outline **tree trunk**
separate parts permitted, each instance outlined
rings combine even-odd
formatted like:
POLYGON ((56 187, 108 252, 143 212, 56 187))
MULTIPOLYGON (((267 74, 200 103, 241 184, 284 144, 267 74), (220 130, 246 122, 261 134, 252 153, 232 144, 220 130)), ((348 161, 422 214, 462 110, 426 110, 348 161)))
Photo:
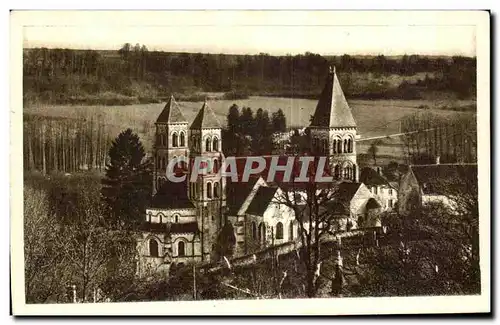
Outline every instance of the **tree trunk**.
POLYGON ((28 139, 28 170, 33 170, 34 168, 34 161, 32 143, 33 138, 32 136, 33 132, 32 131, 32 127, 30 124, 29 128, 28 139))
POLYGON ((57 127, 53 128, 52 127, 52 132, 53 150, 53 168, 56 173, 58 170, 58 161, 57 152, 58 154, 57 147, 57 127))
POLYGON ((45 128, 46 128, 44 123, 42 123, 42 129, 41 127, 42 132, 41 137, 41 141, 42 159, 42 171, 43 175, 46 175, 47 171, 46 165, 46 161, 45 142, 45 128))

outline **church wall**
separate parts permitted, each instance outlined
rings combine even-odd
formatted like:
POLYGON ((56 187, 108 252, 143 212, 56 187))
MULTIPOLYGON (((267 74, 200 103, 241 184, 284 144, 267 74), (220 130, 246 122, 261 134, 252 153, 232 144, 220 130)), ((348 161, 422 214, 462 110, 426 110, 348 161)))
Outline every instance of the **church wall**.
POLYGON ((172 258, 173 262, 178 263, 185 263, 196 262, 201 261, 201 243, 199 237, 195 237, 194 234, 187 233, 183 234, 172 234, 172 258), (179 255, 179 242, 184 242, 184 255, 179 255))
POLYGON ((186 223, 198 221, 196 219, 196 209, 158 209, 150 208, 146 210, 146 221, 153 223, 169 223, 167 222, 175 223, 186 223), (176 216, 178 217, 176 222, 176 216))
POLYGON ((170 245, 164 233, 159 233, 143 232, 141 239, 137 241, 137 250, 139 253, 138 268, 137 272, 139 276, 145 276, 154 273, 158 273, 160 269, 165 264, 170 264, 169 257, 169 249, 170 245), (158 256, 151 256, 149 250, 149 246, 150 240, 155 240, 158 244, 158 256))
MULTIPOLYGON (((259 237, 259 226, 264 223, 263 217, 255 215, 249 214, 245 214, 245 235, 244 233, 245 240, 245 254, 248 254, 256 252, 264 248, 266 246, 259 237), (255 223, 255 228, 253 226, 255 223)), ((267 229, 269 228, 265 224, 266 232, 266 239, 269 237, 267 229)))
POLYGON ((295 220, 293 210, 282 204, 271 203, 263 214, 262 216, 246 214, 245 219, 245 246, 247 254, 255 252, 269 246, 282 244, 292 240, 296 240, 298 236, 298 226, 295 220), (265 240, 259 236, 259 228, 261 225, 265 225, 265 240), (277 226, 279 222, 282 224, 282 238, 277 238, 277 226), (293 239, 290 238, 290 226, 292 226, 293 232, 293 239), (255 225, 255 234, 254 231, 254 223, 255 225))

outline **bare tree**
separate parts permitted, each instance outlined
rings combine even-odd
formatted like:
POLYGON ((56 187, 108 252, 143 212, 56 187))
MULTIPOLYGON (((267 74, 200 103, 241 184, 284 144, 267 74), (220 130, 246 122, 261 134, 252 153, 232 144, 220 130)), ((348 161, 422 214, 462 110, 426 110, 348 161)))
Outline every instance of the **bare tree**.
POLYGON ((27 302, 44 302, 51 296, 57 293, 61 286, 61 282, 56 270, 61 264, 61 257, 55 245, 57 235, 55 230, 56 220, 49 212, 48 203, 45 193, 41 190, 25 186, 24 191, 24 242, 25 264, 25 282, 26 298, 27 302))
POLYGON ((276 203, 284 205, 293 211, 298 228, 298 236, 300 240, 301 248, 300 258, 304 265, 306 270, 304 279, 307 297, 315 297, 318 288, 315 275, 318 271, 321 262, 320 241, 330 234, 333 235, 338 228, 338 223, 339 219, 335 217, 335 209, 344 208, 340 202, 334 200, 337 193, 337 189, 335 185, 331 183, 316 183, 312 181, 300 184, 294 183, 286 184, 282 184, 282 194, 277 198, 276 203))

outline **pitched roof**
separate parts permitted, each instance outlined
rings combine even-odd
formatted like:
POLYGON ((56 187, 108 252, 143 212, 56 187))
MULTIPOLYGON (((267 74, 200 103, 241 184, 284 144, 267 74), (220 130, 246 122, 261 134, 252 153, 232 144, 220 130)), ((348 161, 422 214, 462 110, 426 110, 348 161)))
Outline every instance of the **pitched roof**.
POLYGON ((323 127, 356 127, 356 123, 354 119, 350 108, 345 97, 334 69, 329 72, 324 89, 321 94, 310 126, 323 127))
POLYGON ((168 124, 177 123, 188 123, 186 119, 182 113, 180 108, 172 95, 169 100, 165 106, 163 110, 158 117, 156 123, 164 123, 168 124))
POLYGON ((268 187, 260 186, 252 201, 248 207, 246 213, 254 215, 262 216, 268 207, 274 197, 278 187, 268 187))
POLYGON ((206 100, 202 107, 196 116, 192 123, 190 128, 192 129, 215 128, 221 128, 221 125, 215 114, 208 104, 206 100))
POLYGON ((445 194, 446 191, 453 190, 452 186, 456 189, 460 189, 464 186, 472 186, 477 187, 477 172, 477 165, 447 164, 437 164, 433 165, 414 165, 409 167, 415 176, 424 194, 445 194))
POLYGON ((366 185, 370 186, 377 185, 386 185, 390 186, 390 185, 387 179, 372 168, 368 167, 364 167, 361 171, 360 176, 360 182, 365 184, 366 185))
POLYGON ((333 196, 335 201, 338 202, 345 204, 346 203, 350 203, 350 202, 358 190, 361 185, 361 183, 348 182, 343 182, 339 184, 338 185, 335 193, 333 196))
POLYGON ((228 209, 228 213, 231 215, 236 215, 243 204, 254 187, 259 178, 257 177, 250 177, 248 182, 242 183, 244 182, 227 182, 227 196, 226 200, 228 209))
POLYGON ((151 204, 151 208, 172 209, 188 209, 195 208, 193 204, 190 200, 187 195, 187 182, 176 183, 170 182, 166 182, 163 186, 153 197, 151 204))

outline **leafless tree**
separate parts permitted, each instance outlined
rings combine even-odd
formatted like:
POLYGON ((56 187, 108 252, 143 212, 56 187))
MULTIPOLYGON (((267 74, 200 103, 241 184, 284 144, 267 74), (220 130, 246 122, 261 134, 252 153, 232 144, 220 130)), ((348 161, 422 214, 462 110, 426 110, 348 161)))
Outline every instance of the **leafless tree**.
POLYGON ((339 219, 335 217, 335 210, 341 208, 340 203, 334 199, 337 193, 336 185, 330 183, 316 183, 310 180, 310 182, 298 184, 294 183, 282 184, 283 193, 276 200, 278 204, 283 205, 289 208, 293 211, 298 228, 298 236, 300 240, 301 248, 300 258, 304 265, 306 270, 304 279, 307 297, 314 297, 318 289, 315 274, 318 270, 321 260, 320 241, 329 235, 333 235, 339 226, 339 219))

